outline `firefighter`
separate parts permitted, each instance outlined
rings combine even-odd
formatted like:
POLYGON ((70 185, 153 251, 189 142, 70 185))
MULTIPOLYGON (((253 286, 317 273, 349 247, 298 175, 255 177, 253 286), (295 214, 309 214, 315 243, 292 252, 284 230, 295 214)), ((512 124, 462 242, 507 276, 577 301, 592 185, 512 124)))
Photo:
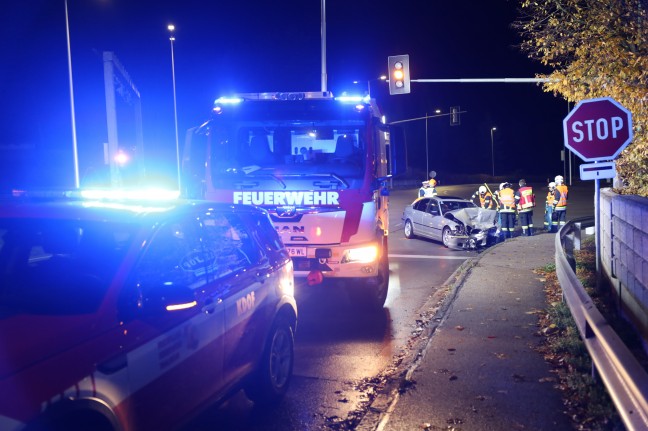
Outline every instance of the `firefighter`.
POLYGON ((432 179, 428 180, 430 181, 426 181, 422 182, 422 186, 419 190, 419 192, 418 196, 421 197, 432 197, 437 195, 436 187, 436 180, 432 179))
POLYGON ((568 193, 568 187, 564 184, 564 180, 562 176, 559 175, 555 177, 554 181, 556 185, 555 194, 555 199, 553 211, 553 219, 552 224, 554 231, 556 231, 566 224, 566 216, 568 193))
POLYGON ((516 207, 515 202, 515 193, 510 183, 506 182, 500 185, 499 196, 499 208, 502 232, 504 239, 513 237, 513 233, 515 224, 516 207))
POLYGON ((418 192, 418 197, 424 197, 425 195, 426 189, 429 188, 429 182, 427 181, 423 181, 421 186, 418 192))
POLYGON ((533 236, 533 209, 535 206, 535 196, 533 192, 532 187, 527 185, 525 179, 519 179, 519 188, 514 194, 518 214, 521 227, 522 227, 522 235, 527 236, 533 236))
POLYGON ((550 233, 553 232, 552 221, 553 210, 555 199, 555 190, 556 186, 555 182, 550 182, 548 185, 548 192, 546 198, 545 212, 544 221, 544 227, 546 231, 550 233))
POLYGON ((479 199, 479 204, 481 208, 488 209, 494 209, 494 202, 492 194, 487 190, 486 186, 481 185, 477 191, 471 197, 471 201, 478 197, 479 199))

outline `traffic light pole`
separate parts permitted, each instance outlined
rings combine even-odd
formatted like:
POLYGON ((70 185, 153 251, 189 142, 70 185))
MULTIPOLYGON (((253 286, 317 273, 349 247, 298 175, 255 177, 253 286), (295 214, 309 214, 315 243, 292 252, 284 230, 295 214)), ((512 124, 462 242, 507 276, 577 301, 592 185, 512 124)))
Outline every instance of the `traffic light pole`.
POLYGON ((451 82, 460 83, 537 83, 550 82, 551 80, 547 78, 459 78, 457 79, 411 79, 410 82, 435 83, 453 83, 451 82))

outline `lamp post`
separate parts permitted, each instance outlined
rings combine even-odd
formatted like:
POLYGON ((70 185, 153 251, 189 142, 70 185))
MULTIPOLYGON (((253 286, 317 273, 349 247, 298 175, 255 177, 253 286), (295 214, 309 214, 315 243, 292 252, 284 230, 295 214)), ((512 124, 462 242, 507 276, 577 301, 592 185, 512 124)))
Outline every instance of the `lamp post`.
POLYGON ((65 9, 65 19, 66 27, 67 49, 68 70, 69 80, 69 90, 71 113, 71 121, 72 133, 73 149, 74 171, 75 188, 79 189, 80 185, 78 159, 78 153, 75 116, 73 85, 70 36, 67 0, 64 1, 65 9))
POLYGON ((495 177, 494 158, 494 140, 493 135, 494 137, 494 132, 497 130, 496 127, 492 127, 490 130, 491 138, 491 143, 492 163, 492 176, 495 177))
MULTIPOLYGON (((428 118, 431 118, 430 117, 426 111, 425 118, 425 129, 426 151, 426 177, 428 176, 430 171, 429 166, 429 149, 428 151, 429 145, 428 147, 429 143, 428 135, 429 137, 428 128, 428 118)), ((442 111, 442 110, 437 108, 434 112, 436 116, 440 115, 442 111)))
POLYGON ((174 34, 175 27, 173 24, 169 24, 167 27, 170 33, 171 60, 172 70, 173 99, 174 103, 174 113, 175 135, 176 156, 177 166, 177 173, 178 189, 181 193, 181 173, 180 154, 179 147, 178 130, 177 111, 176 88, 175 70, 174 59, 174 43, 175 39, 174 34))

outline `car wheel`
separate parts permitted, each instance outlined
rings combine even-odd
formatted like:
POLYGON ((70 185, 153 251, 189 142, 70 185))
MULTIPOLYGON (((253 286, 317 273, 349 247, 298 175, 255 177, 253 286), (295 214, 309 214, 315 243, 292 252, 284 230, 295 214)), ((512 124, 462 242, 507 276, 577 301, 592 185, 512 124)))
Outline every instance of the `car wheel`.
POLYGON ((411 220, 407 219, 405 222, 404 229, 404 234, 407 239, 415 238, 413 237, 415 236, 413 226, 411 220))
POLYGON ((443 230, 442 233, 442 241, 445 247, 449 247, 450 241, 450 236, 451 232, 450 228, 446 226, 443 230))
POLYGON ((294 336, 293 331, 287 320, 283 318, 278 318, 273 325, 267 340, 258 369, 249 382, 245 389, 245 393, 251 400, 260 405, 271 406, 279 403, 287 391, 292 375, 294 360, 294 336))

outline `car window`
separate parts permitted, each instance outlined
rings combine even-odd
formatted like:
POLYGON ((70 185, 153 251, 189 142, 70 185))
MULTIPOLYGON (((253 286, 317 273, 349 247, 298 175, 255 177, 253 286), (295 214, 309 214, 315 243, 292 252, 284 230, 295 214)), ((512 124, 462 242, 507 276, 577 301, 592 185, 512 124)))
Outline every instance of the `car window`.
POLYGON ((477 206, 473 203, 468 201, 443 201, 442 205, 442 209, 444 213, 448 211, 451 211, 459 209, 467 208, 471 208, 477 206))
POLYGON ((433 200, 431 200, 428 208, 428 212, 433 215, 439 215, 439 206, 437 202, 433 200))
POLYGON ((416 210, 425 212, 428 205, 429 199, 421 199, 414 203, 413 208, 416 210))
POLYGON ((210 278, 221 278, 229 274, 244 270, 258 263, 262 256, 257 244, 239 216, 235 214, 225 213, 211 213, 202 217, 204 236, 204 245, 211 258, 207 268, 210 278))
POLYGON ((76 314, 92 312, 98 308, 134 236, 134 229, 127 225, 111 223, 84 222, 75 220, 21 219, 6 219, 0 221, 0 306, 19 312, 46 314, 76 314))
POLYGON ((163 225, 156 233, 147 247, 137 267, 135 276, 139 285, 149 289, 168 288, 175 286, 181 286, 195 289, 204 285, 206 281, 206 263, 210 258, 205 252, 201 243, 200 226, 194 218, 189 220, 177 220, 163 225))

